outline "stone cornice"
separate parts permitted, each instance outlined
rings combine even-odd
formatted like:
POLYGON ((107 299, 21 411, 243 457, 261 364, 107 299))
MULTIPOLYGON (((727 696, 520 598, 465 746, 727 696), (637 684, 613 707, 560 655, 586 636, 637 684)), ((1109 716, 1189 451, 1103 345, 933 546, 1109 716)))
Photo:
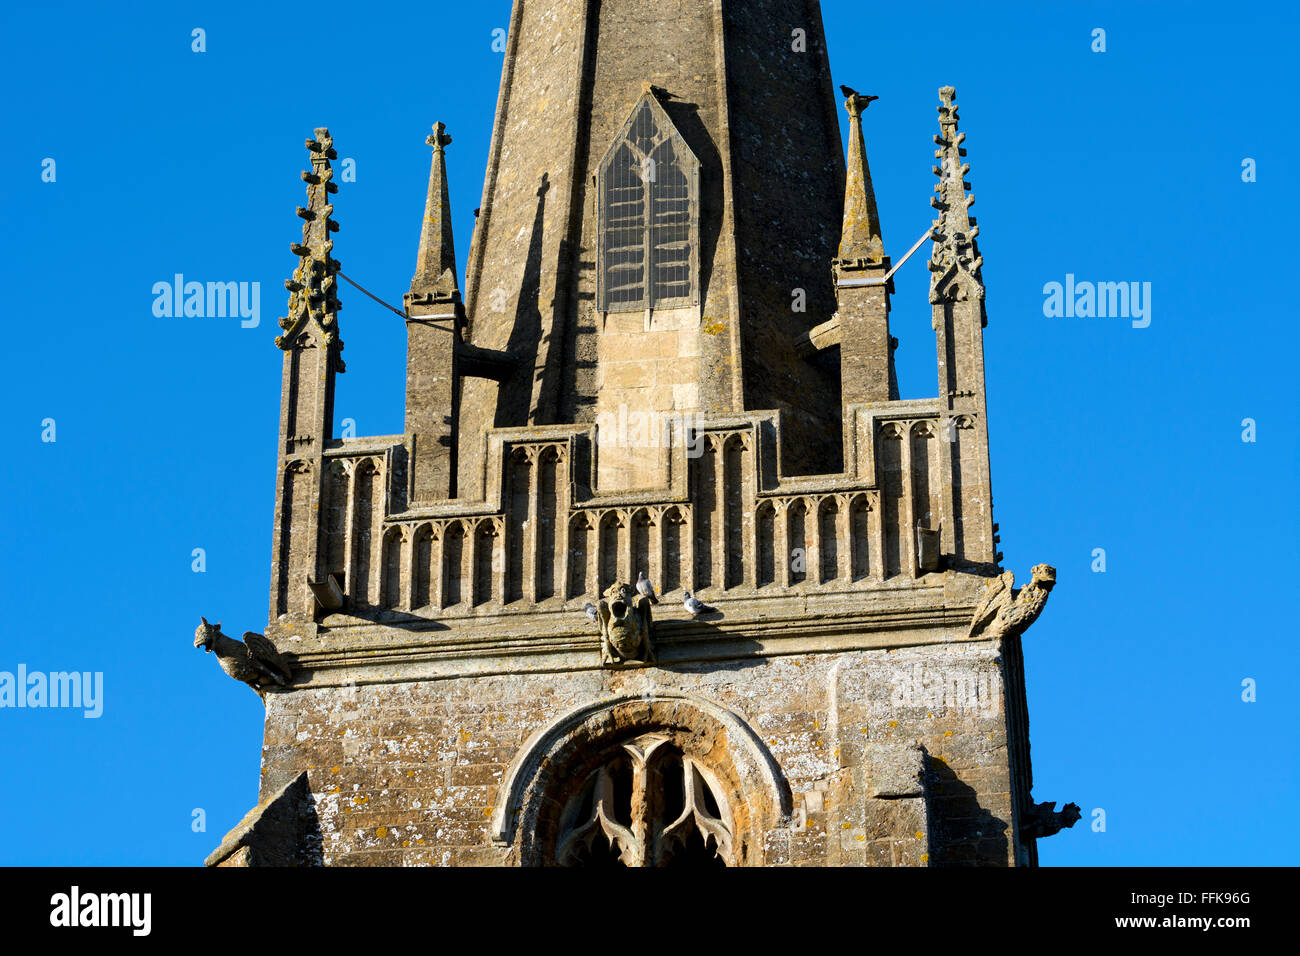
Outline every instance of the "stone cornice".
MULTIPOLYGON (((938 585, 890 589, 891 593, 786 594, 767 599, 718 599, 718 614, 693 620, 680 609, 669 610, 655 622, 655 643, 659 669, 726 661, 741 669, 766 658, 798 654, 826 654, 964 642, 975 605, 975 595, 960 596, 938 585)), ((294 656, 295 688, 440 679, 471 675, 591 671, 602 670, 599 633, 577 607, 521 615, 492 614, 470 619, 415 621, 399 625, 368 623, 320 628, 316 638, 283 641, 280 646, 294 656)))

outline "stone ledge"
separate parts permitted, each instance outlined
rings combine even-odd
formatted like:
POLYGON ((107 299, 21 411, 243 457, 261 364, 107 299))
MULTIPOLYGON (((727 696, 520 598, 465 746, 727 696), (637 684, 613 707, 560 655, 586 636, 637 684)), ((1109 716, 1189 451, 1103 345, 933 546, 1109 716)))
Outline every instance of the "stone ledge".
MULTIPOLYGON (((478 648, 441 649, 432 645, 391 648, 345 646, 300 657, 294 686, 278 693, 308 688, 522 674, 594 672, 605 670, 600 661, 598 637, 592 636, 580 642, 537 638, 506 650, 497 642, 484 642, 478 648)), ((989 644, 988 638, 966 638, 964 627, 970 612, 962 611, 949 618, 958 633, 945 633, 940 620, 928 629, 905 631, 864 631, 847 624, 828 633, 828 628, 807 627, 800 633, 762 633, 749 626, 743 634, 703 637, 692 641, 660 640, 656 647, 658 669, 728 662, 743 666, 776 657, 966 643, 989 644)))

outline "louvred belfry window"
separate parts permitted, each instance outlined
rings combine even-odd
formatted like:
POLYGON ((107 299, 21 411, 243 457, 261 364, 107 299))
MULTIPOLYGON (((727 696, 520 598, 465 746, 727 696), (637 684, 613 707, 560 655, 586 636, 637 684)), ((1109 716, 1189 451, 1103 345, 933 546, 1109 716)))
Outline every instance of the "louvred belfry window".
POLYGON ((599 234, 599 298, 602 311, 628 311, 685 307, 698 303, 699 163, 652 93, 645 94, 602 163, 598 178, 599 234))

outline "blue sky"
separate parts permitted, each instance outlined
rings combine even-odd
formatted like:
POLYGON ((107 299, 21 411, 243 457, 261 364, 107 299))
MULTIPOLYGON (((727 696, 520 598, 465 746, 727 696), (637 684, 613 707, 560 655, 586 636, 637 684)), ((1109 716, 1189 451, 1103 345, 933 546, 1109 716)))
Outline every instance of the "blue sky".
MULTIPOLYGON (((1008 567, 1022 577, 1040 560, 1057 565, 1059 586, 1025 643, 1036 799, 1079 802, 1084 821, 1039 845, 1044 865, 1296 864, 1297 836, 1284 822, 1300 800, 1292 699, 1300 682, 1294 620, 1297 469, 1295 279, 1285 200, 1294 9, 1282 3, 965 3, 940 17, 926 5, 823 2, 835 81, 882 97, 868 113, 867 142, 889 252, 898 258, 928 226, 938 86, 956 85, 981 230, 989 319, 985 338, 995 506, 1008 567), (1151 282, 1151 325, 1139 330, 1123 319, 1045 317, 1043 286, 1076 280, 1151 282), (1095 548, 1106 549, 1106 573, 1091 571, 1095 548), (1106 30, 1106 52, 1092 52, 1094 28, 1106 30), (1244 679, 1256 681, 1256 703, 1241 701, 1244 679), (1257 182, 1242 182, 1244 159, 1256 161, 1257 182), (1244 418, 1256 421, 1256 442, 1242 441, 1244 418), (1089 827, 1100 807, 1106 831, 1089 827)), ((104 672, 104 715, 94 720, 70 710, 0 710, 0 863, 196 865, 256 800, 263 708, 190 646, 200 613, 238 634, 266 623, 281 359, 272 343, 299 232, 305 136, 325 124, 358 174, 336 197, 337 253, 349 274, 396 303, 412 275, 428 169, 427 128, 440 118, 456 140, 448 153, 461 269, 480 195, 501 66, 491 35, 508 24, 510 5, 321 3, 267 3, 7 4, 0 16, 0 77, 8 94, 0 180, 4 355, 0 532, 0 670, 104 672), (261 325, 243 329, 238 319, 155 317, 151 287, 179 273, 196 280, 261 282, 261 325), (206 53, 191 51, 193 28, 206 30, 206 53), (193 548, 206 549, 206 572, 191 570, 193 548), (55 420, 56 442, 42 442, 43 420, 55 420), (54 159, 55 181, 41 181, 44 159, 54 159), (205 810, 206 832, 194 832, 194 809, 205 810)), ((341 323, 349 369, 341 380, 336 417, 355 419, 359 435, 402 431, 404 338, 401 321, 344 286, 341 323)), ((933 395, 937 377, 922 258, 900 271, 892 316, 904 398, 933 395)))

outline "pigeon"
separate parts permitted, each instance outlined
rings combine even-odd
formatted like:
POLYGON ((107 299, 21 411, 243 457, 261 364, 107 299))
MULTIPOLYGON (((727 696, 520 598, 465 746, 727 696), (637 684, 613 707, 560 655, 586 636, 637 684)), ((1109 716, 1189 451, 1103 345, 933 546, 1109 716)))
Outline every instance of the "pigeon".
POLYGON ((649 598, 654 605, 659 603, 654 587, 646 577, 645 572, 638 572, 638 578, 636 584, 636 588, 639 594, 649 598))
POLYGON ((584 611, 586 615, 591 621, 596 622, 598 619, 598 610, 597 606, 589 602, 587 602, 584 607, 584 611))
POLYGON ((692 595, 688 590, 684 595, 683 605, 687 612, 694 616, 698 616, 699 614, 713 611, 714 609, 705 605, 692 595))

